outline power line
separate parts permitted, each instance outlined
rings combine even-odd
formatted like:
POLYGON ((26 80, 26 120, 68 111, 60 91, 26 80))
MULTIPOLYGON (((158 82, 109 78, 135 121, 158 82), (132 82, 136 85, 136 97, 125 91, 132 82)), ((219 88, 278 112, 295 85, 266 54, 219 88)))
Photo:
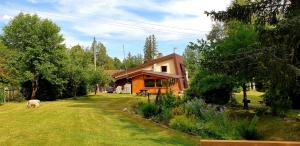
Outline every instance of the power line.
MULTIPOLYGON (((134 23, 140 23, 148 25, 156 26, 160 27, 171 28, 183 30, 185 30, 197 32, 206 32, 206 31, 194 29, 180 27, 168 25, 162 25, 154 23, 145 22, 139 21, 130 21, 126 20, 127 22, 134 23)), ((106 19, 109 21, 114 21, 114 22, 116 21, 123 22, 118 20, 114 20, 106 19)))
POLYGON ((183 34, 187 35, 196 36, 200 35, 200 34, 185 32, 176 31, 172 30, 165 30, 156 28, 148 27, 139 26, 135 25, 123 24, 118 23, 114 23, 108 22, 111 23, 113 25, 122 26, 120 27, 125 27, 133 29, 138 29, 143 30, 145 31, 150 30, 158 32, 173 33, 179 34, 183 34))

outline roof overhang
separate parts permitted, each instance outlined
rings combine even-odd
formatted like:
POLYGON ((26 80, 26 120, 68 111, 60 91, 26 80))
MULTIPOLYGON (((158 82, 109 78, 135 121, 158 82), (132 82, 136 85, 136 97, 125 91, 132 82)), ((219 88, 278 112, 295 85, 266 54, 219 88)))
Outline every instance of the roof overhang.
POLYGON ((156 72, 148 70, 140 70, 140 71, 128 73, 122 74, 118 76, 113 77, 117 80, 128 78, 131 78, 142 75, 148 75, 152 77, 155 77, 163 79, 169 79, 173 78, 177 79, 181 77, 178 75, 166 73, 160 72, 156 72))

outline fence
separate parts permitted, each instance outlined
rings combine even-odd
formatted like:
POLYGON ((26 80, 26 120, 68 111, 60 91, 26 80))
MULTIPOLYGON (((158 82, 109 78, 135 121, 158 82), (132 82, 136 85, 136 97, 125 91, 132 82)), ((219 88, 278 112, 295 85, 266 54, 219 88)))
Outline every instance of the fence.
POLYGON ((5 104, 5 102, 14 101, 18 101, 22 100, 22 96, 19 89, 14 88, 10 88, 4 87, 6 88, 0 88, 0 102, 4 102, 5 104))

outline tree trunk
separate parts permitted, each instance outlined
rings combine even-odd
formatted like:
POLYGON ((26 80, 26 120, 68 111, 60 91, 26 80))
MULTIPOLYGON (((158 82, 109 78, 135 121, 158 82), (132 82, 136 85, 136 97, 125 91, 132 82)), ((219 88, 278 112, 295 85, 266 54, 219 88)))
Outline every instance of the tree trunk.
POLYGON ((32 81, 32 90, 31 99, 36 99, 36 95, 38 88, 38 77, 39 76, 35 75, 33 80, 32 81))
POLYGON ((96 96, 98 88, 98 84, 96 84, 95 87, 94 93, 96 96))
POLYGON ((248 111, 248 105, 247 92, 247 88, 246 83, 243 83, 242 87, 243 89, 243 97, 244 109, 247 109, 248 111))

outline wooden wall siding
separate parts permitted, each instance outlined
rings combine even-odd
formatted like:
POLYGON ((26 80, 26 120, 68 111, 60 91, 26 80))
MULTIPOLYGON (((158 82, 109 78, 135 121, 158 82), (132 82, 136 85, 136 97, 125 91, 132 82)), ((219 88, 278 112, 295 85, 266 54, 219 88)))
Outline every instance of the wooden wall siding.
POLYGON ((300 146, 300 142, 296 142, 278 141, 256 141, 238 140, 201 140, 200 143, 201 146, 300 146))
MULTIPOLYGON (((139 93, 141 89, 144 89, 149 90, 147 91, 153 94, 156 94, 158 92, 159 88, 157 87, 145 87, 144 82, 144 76, 137 76, 132 79, 132 94, 134 94, 139 93)), ((175 94, 177 95, 179 91, 179 87, 178 82, 177 80, 176 82, 171 88, 171 89, 174 93, 175 94)), ((161 88, 161 92, 164 93, 168 92, 167 91, 167 89, 165 88, 161 88)))

